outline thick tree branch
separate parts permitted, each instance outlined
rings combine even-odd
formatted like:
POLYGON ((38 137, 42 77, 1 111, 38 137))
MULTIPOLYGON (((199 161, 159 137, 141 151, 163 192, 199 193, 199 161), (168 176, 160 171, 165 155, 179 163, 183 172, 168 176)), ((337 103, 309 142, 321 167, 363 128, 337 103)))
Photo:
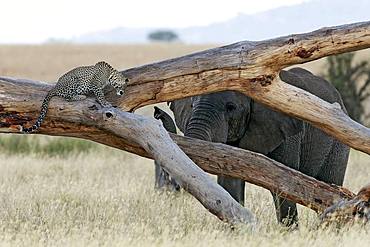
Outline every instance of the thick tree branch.
POLYGON ((262 98, 261 102, 264 103, 274 109, 283 108, 285 113, 299 118, 303 116, 308 116, 316 121, 313 125, 321 129, 346 144, 354 148, 370 154, 370 129, 365 127, 353 120, 344 113, 338 103, 331 104, 303 90, 283 82, 279 79, 277 79, 268 92, 265 93, 266 98, 262 98), (274 104, 276 98, 279 98, 278 105, 274 104))
MULTIPOLYGON (((111 101, 126 110, 132 110, 148 104, 177 99, 189 96, 226 90, 237 90, 266 105, 309 122, 354 148, 370 153, 370 130, 348 118, 336 104, 330 104, 302 90, 281 81, 278 75, 279 71, 286 66, 306 62, 326 56, 370 47, 370 21, 319 30, 311 33, 296 35, 258 42, 242 42, 186 56, 123 71, 131 80, 126 97, 121 99, 110 97, 111 101)), ((54 103, 40 132, 44 134, 73 136, 93 140, 143 155, 156 158, 176 179, 180 178, 187 189, 206 207, 220 218, 232 222, 240 222, 253 221, 251 215, 242 209, 221 190, 203 175, 199 175, 200 170, 171 142, 161 128, 153 122, 146 122, 161 134, 150 132, 142 123, 148 120, 112 109, 106 113, 106 121, 102 120, 102 112, 90 98, 89 100, 71 103, 58 101, 58 105, 54 103), (159 136, 167 141, 163 146, 152 140, 159 136), (196 177, 178 175, 179 171, 184 172, 196 173, 196 177), (211 192, 211 196, 204 192, 201 185, 205 185, 211 192), (161 157, 168 149, 174 157, 161 157), (184 165, 183 169, 174 168, 174 162, 184 165), (144 140, 143 132, 149 135, 149 140, 144 140), (207 194, 212 202, 201 198, 207 194)), ((192 140, 188 152, 177 138, 178 144, 205 170, 215 173, 239 177, 279 193, 285 197, 319 211, 341 198, 353 198, 353 193, 317 181, 257 154, 217 144, 203 143, 197 148, 204 153, 197 154, 193 147, 198 141, 192 140), (210 148, 211 153, 205 152, 204 147, 210 148), (230 155, 234 153, 236 158, 232 159, 230 155), (234 163, 228 163, 226 157, 234 163)), ((51 86, 11 79, 0 78, 0 132, 19 133, 18 126, 35 120, 39 112, 42 99, 51 86)))
MULTIPOLYGON (((96 139, 102 143, 107 142, 111 147, 125 141, 132 143, 137 143, 145 150, 140 150, 153 158, 180 183, 182 187, 200 201, 202 205, 222 220, 234 224, 243 223, 256 224, 254 216, 239 204, 219 185, 214 181, 187 156, 172 140, 160 121, 111 108, 107 109, 101 109, 100 105, 91 100, 70 103, 62 102, 56 104, 55 99, 50 108, 46 123, 40 132, 44 134, 69 135, 87 139, 96 139)), ((29 111, 38 111, 42 98, 39 90, 41 85, 12 80, 0 80, 0 132, 15 132, 19 126, 29 121, 35 121, 37 114, 27 118, 29 111), (2 89, 6 88, 6 92, 2 89)))
POLYGON ((226 90, 234 90, 242 92, 255 100, 275 109, 307 121, 352 147, 370 154, 370 130, 355 122, 335 108, 313 95, 290 85, 287 85, 278 79, 278 72, 283 68, 295 64, 303 63, 330 55, 362 49, 370 47, 370 22, 359 23, 322 29, 309 33, 288 36, 270 40, 257 42, 246 41, 181 57, 126 70, 122 72, 130 78, 131 82, 128 88, 126 97, 122 99, 112 98, 123 110, 132 110, 147 105, 164 101, 169 101, 189 96, 226 90), (294 102, 300 105, 299 108, 288 102, 294 102), (325 111, 316 111, 323 106, 325 111), (325 116, 331 116, 330 120, 325 116), (287 94, 285 90, 289 90, 287 94))
MULTIPOLYGON (((253 215, 239 204, 219 185, 214 181, 187 156, 171 139, 169 135, 160 122, 150 118, 127 113, 114 109, 108 111, 104 111, 105 123, 101 121, 96 122, 103 125, 100 129, 109 131, 118 137, 127 139, 132 142, 137 142, 147 153, 151 154, 158 164, 171 174, 171 176, 179 182, 182 187, 202 203, 202 205, 222 220, 233 224, 242 223, 254 224, 256 223, 253 215)), ((89 117, 93 118, 97 113, 92 113, 89 117)))
MULTIPOLYGON (((239 178, 278 193, 289 199, 320 212, 338 200, 352 198, 353 194, 347 190, 339 187, 326 184, 285 166, 260 154, 222 144, 211 143, 199 140, 182 137, 171 134, 172 138, 190 158, 206 171, 215 174, 225 175, 239 178)), ((115 118, 115 122, 101 121, 100 107, 91 99, 72 103, 57 99, 53 99, 50 105, 50 109, 46 119, 40 130, 40 134, 71 136, 92 140, 146 157, 155 158, 160 161, 165 168, 171 169, 168 164, 173 164, 171 160, 164 160, 158 151, 163 151, 162 155, 168 154, 169 146, 150 149, 155 145, 147 141, 154 138, 147 138, 154 133, 148 127, 144 132, 145 123, 154 128, 159 136, 163 134, 157 125, 146 118, 115 110, 112 114, 115 118), (134 131, 132 125, 139 125, 134 131), (146 136, 138 136, 146 133, 146 136)), ((0 83, 0 132, 9 133, 19 133, 18 126, 35 120, 45 92, 45 85, 20 80, 2 79, 0 83)), ((173 170, 168 170, 173 177, 173 170)), ((178 162, 189 162, 184 159, 178 162)), ((189 169, 187 174, 192 174, 189 169)))

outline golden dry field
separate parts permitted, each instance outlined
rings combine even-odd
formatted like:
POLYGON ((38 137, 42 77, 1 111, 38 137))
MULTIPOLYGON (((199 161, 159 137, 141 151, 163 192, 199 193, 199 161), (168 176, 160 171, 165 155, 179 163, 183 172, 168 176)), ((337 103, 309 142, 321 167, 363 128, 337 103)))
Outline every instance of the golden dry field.
MULTIPOLYGON (((253 185, 247 185, 246 204, 258 218, 261 226, 252 233, 247 227, 241 227, 233 230, 209 213, 193 198, 185 192, 175 194, 154 191, 154 167, 152 161, 121 151, 90 142, 68 138, 63 138, 33 135, 4 135, 0 136, 0 246, 184 246, 370 246, 370 226, 355 225, 351 227, 336 228, 332 227, 325 228, 319 227, 317 215, 307 208, 299 207, 300 219, 299 229, 292 231, 281 227, 276 223, 272 200, 269 192, 253 185)), ((105 60, 117 68, 122 69, 164 59, 178 56, 205 49, 213 46, 188 46, 180 44, 166 45, 162 44, 144 45, 70 45, 57 44, 33 46, 0 46, 0 75, 53 82, 62 74, 71 68, 81 65, 92 64, 100 60, 105 60)), ((344 185, 355 192, 370 180, 370 157, 359 152, 352 151, 344 185)), ((322 73, 326 61, 322 60, 304 65, 316 73, 322 73)), ((138 112, 144 114, 152 114, 152 106, 138 112)), ((369 57, 369 51, 364 51, 357 57, 369 57)))

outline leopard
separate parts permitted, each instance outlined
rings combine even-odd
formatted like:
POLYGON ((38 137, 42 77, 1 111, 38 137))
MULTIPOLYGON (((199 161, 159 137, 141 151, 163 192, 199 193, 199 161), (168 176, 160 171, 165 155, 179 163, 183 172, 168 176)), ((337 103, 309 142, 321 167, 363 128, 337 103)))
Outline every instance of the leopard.
POLYGON ((127 86, 129 79, 122 74, 105 61, 95 63, 95 65, 77 67, 67 72, 60 77, 55 85, 47 94, 43 100, 39 116, 35 123, 31 127, 26 128, 22 125, 20 129, 22 133, 28 133, 33 132, 39 129, 47 113, 51 99, 56 96, 64 99, 67 101, 78 101, 86 99, 88 95, 93 95, 99 104, 104 107, 112 107, 112 105, 106 100, 103 89, 109 85, 114 87, 117 95, 122 96, 127 86))

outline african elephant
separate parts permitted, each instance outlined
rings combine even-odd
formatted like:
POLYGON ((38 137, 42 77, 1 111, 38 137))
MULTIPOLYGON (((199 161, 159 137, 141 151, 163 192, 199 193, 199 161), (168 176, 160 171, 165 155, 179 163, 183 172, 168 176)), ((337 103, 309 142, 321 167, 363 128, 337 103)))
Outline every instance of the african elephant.
MULTIPOLYGON (((229 91, 214 93, 186 98, 170 102, 170 108, 174 113, 176 124, 185 136, 216 142, 224 143, 263 154, 292 168, 302 172, 324 182, 342 185, 349 155, 349 147, 345 145, 308 123, 273 110, 238 92, 229 91)), ((281 71, 280 76, 283 81, 307 91, 331 103, 337 102, 346 111, 339 93, 332 85, 325 80, 301 68, 294 68, 287 71, 281 71)), ((277 217, 278 221, 288 226, 297 223, 297 211, 296 204, 292 202, 273 194, 277 217)), ((217 180, 239 203, 244 204, 244 181, 228 177, 218 176, 217 180)))

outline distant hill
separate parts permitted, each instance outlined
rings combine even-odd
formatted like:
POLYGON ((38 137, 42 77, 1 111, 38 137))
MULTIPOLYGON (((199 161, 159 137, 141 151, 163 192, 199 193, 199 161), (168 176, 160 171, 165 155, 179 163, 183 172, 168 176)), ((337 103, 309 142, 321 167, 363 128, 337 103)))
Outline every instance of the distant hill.
MULTIPOLYGON (((215 23, 207 26, 199 26, 177 29, 171 29, 179 35, 180 40, 186 43, 230 43, 242 40, 257 40, 266 39, 289 34, 306 32, 326 26, 331 26, 370 20, 370 0, 357 0, 353 1, 345 0, 313 0, 313 1, 291 6, 282 7, 252 15, 240 14, 236 17, 224 22, 215 23)), ((121 27, 110 30, 100 31, 93 33, 88 33, 72 39, 71 42, 84 43, 141 43, 148 42, 147 35, 151 32, 161 28, 127 28, 121 27)))

